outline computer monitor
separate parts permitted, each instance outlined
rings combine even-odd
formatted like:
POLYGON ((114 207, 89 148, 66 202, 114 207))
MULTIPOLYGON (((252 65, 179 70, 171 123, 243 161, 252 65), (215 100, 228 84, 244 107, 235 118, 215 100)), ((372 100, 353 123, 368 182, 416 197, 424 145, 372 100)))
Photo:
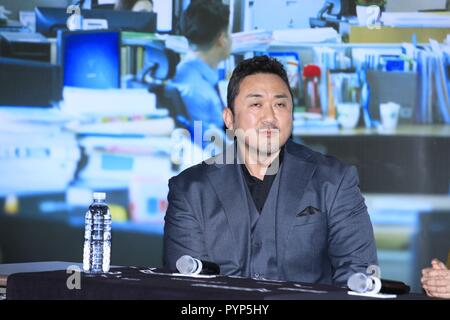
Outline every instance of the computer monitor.
POLYGON ((62 100, 62 91, 61 70, 60 66, 54 64, 42 62, 18 59, 0 57, 0 106, 52 107, 62 100))
POLYGON ((67 30, 67 26, 66 23, 69 15, 66 13, 66 9, 60 8, 35 7, 36 28, 36 32, 40 33, 48 37, 55 37, 58 30, 67 30))
POLYGON ((59 32, 58 37, 58 59, 63 69, 63 82, 64 86, 99 89, 103 89, 120 88, 120 32, 103 30, 97 30, 95 31, 79 31, 71 32, 67 31, 59 32))
MULTIPOLYGON (((157 20, 157 13, 139 12, 95 9, 93 10, 82 10, 81 13, 84 19, 102 19, 108 21, 108 29, 113 30, 144 32, 156 32, 157 20)), ((67 26, 66 23, 69 16, 64 8, 35 7, 36 23, 36 31, 48 37, 55 37, 58 30, 67 30, 67 26)))
POLYGON ((0 56, 14 58, 47 62, 51 62, 51 42, 39 33, 17 32, 0 32, 0 56))

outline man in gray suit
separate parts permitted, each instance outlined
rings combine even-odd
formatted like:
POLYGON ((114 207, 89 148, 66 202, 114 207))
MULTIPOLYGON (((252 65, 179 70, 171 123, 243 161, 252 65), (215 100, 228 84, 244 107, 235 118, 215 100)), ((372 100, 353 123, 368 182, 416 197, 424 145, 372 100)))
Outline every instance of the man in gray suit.
POLYGON ((169 181, 168 209, 165 217, 164 238, 164 266, 174 270, 177 259, 183 255, 217 263, 223 275, 235 275, 247 277, 342 285, 354 272, 365 272, 368 265, 377 264, 376 250, 372 227, 364 200, 359 189, 356 168, 346 165, 334 158, 320 154, 290 140, 293 118, 293 103, 288 78, 282 65, 276 60, 264 56, 242 61, 235 69, 229 83, 227 95, 228 108, 224 110, 223 117, 227 128, 234 133, 235 143, 223 154, 187 169, 169 181))

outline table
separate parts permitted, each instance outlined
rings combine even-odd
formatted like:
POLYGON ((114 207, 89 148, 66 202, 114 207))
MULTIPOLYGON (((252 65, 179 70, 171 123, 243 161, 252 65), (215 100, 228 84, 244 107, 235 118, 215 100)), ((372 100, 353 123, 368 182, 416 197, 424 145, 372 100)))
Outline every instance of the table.
POLYGON ((80 263, 71 262, 53 261, 46 262, 42 262, 20 263, 4 264, 0 264, 0 287, 7 287, 7 277, 15 273, 38 272, 43 271, 62 270, 72 265, 77 265, 80 267, 83 265, 80 263))
POLYGON ((358 170, 361 190, 365 193, 418 194, 448 195, 449 190, 450 172, 450 126, 412 126, 402 125, 395 132, 383 133, 373 129, 358 128, 353 130, 334 130, 302 129, 294 130, 293 139, 320 152, 331 155, 348 164, 355 165, 358 170))
MULTIPOLYGON (((83 273, 69 272, 65 270, 24 273, 15 273, 8 276, 7 287, 7 299, 137 299, 168 300, 349 300, 374 299, 347 295, 347 289, 328 285, 299 283, 280 281, 261 280, 229 276, 223 276, 194 278, 173 274, 161 269, 144 267, 118 267, 112 269, 108 274, 91 275, 83 273)), ((416 300, 429 299, 424 294, 413 294, 399 295, 396 300, 416 300)))

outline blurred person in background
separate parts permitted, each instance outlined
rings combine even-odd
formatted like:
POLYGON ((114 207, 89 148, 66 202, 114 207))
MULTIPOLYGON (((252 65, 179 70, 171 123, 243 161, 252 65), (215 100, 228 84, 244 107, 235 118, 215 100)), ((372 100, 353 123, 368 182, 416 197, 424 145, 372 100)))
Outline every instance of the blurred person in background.
POLYGON ((114 8, 116 10, 125 10, 139 12, 153 12, 153 1, 151 0, 117 0, 115 5, 114 8))
POLYGON ((220 79, 217 68, 220 62, 228 58, 231 50, 231 40, 229 32, 229 7, 218 0, 193 0, 182 15, 180 25, 181 33, 188 39, 190 51, 177 67, 176 75, 172 81, 179 89, 184 103, 192 121, 201 121, 203 133, 209 129, 216 129, 223 132, 223 123, 222 112, 225 106, 221 98, 218 83, 220 79))

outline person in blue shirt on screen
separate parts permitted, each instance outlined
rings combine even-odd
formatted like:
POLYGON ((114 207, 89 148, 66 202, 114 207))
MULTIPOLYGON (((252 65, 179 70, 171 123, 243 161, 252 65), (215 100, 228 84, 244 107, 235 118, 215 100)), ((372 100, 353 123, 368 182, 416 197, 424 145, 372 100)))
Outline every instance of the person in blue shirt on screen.
POLYGON ((183 13, 180 24, 181 32, 188 39, 190 51, 177 67, 176 74, 172 81, 178 88, 192 121, 201 121, 203 135, 207 129, 223 130, 222 112, 225 107, 218 88, 219 76, 217 68, 220 62, 224 60, 230 55, 231 47, 231 40, 229 32, 229 7, 216 0, 208 0, 198 1, 193 0, 183 13))
POLYGON ((115 11, 116 10, 126 10, 138 12, 153 12, 153 1, 151 0, 117 0, 114 6, 115 11))

